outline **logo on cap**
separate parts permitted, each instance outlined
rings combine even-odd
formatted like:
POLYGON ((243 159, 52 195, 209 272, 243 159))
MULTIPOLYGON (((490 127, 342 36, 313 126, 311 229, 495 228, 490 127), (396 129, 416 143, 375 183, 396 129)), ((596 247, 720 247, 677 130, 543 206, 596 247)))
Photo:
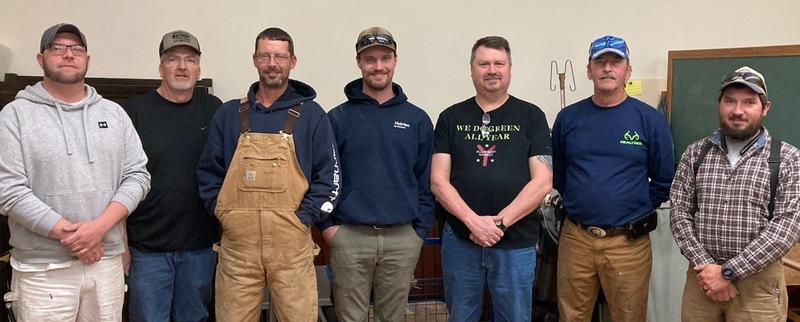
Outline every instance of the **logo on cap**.
POLYGON ((191 35, 185 32, 179 31, 175 31, 177 32, 173 32, 171 37, 174 42, 182 42, 189 43, 191 40, 191 35))

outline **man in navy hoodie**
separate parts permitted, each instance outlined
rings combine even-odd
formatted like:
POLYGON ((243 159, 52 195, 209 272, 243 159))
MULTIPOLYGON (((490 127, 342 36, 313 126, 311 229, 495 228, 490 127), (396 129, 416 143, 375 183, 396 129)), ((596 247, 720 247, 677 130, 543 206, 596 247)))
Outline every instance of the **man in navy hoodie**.
POLYGON ((432 226, 434 201, 429 186, 430 161, 433 143, 432 121, 425 112, 408 101, 400 86, 391 82, 397 62, 396 43, 390 31, 373 26, 361 32, 356 41, 356 61, 363 77, 351 82, 344 89, 348 101, 329 111, 329 117, 335 134, 343 172, 341 202, 328 219, 317 224, 324 238, 331 246, 331 262, 336 315, 340 321, 366 321, 370 302, 370 291, 374 293, 374 313, 377 321, 403 321, 409 290, 423 240, 432 226))
POLYGON ((312 222, 325 219, 335 205, 339 188, 335 141, 325 111, 313 100, 317 95, 309 85, 288 78, 297 61, 292 38, 280 28, 268 28, 257 36, 252 58, 259 75, 259 81, 251 85, 246 97, 222 104, 211 124, 207 143, 198 165, 199 191, 207 209, 218 217, 223 231, 215 282, 215 297, 216 321, 258 321, 264 289, 267 284, 278 321, 317 321, 317 288, 313 258, 319 251, 312 239, 309 227, 312 222))

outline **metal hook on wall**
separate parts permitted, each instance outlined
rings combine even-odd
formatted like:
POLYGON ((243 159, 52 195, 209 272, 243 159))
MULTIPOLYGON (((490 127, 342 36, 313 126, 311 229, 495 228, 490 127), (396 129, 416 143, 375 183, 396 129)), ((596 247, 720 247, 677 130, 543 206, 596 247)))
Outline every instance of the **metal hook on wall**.
POLYGON ((563 73, 559 72, 557 61, 553 60, 551 62, 550 91, 556 91, 556 87, 553 83, 553 79, 556 74, 558 77, 561 100, 561 108, 563 109, 565 106, 565 85, 566 73, 568 69, 570 71, 572 83, 569 88, 573 93, 576 89, 576 86, 573 67, 571 60, 565 60, 565 69, 563 73))

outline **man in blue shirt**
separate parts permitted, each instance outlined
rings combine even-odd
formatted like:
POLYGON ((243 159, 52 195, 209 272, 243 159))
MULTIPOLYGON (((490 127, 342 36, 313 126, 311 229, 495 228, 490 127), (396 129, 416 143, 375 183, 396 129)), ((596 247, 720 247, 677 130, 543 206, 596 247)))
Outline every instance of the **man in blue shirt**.
POLYGON ((558 114, 552 131, 554 186, 563 197, 563 203, 568 215, 561 232, 559 247, 557 283, 560 321, 589 321, 599 290, 603 288, 614 322, 643 321, 646 314, 649 281, 652 263, 652 251, 648 232, 656 227, 655 209, 668 199, 669 188, 674 175, 674 161, 671 137, 665 118, 652 107, 626 94, 624 86, 632 71, 629 59, 629 50, 624 40, 613 36, 604 36, 590 44, 587 76, 594 84, 594 95, 567 107, 558 114))

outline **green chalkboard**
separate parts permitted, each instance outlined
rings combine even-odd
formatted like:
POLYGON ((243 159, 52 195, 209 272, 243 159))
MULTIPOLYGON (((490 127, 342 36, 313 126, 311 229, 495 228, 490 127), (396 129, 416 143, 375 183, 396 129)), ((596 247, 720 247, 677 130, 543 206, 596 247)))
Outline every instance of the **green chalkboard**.
POLYGON ((726 74, 746 65, 755 69, 764 75, 768 89, 768 98, 771 102, 771 108, 763 123, 773 136, 796 146, 800 146, 800 132, 797 128, 800 123, 800 45, 698 50, 669 51, 667 109, 675 147, 675 157, 677 162, 688 145, 695 141, 708 136, 719 127, 717 98, 722 77, 726 74))

